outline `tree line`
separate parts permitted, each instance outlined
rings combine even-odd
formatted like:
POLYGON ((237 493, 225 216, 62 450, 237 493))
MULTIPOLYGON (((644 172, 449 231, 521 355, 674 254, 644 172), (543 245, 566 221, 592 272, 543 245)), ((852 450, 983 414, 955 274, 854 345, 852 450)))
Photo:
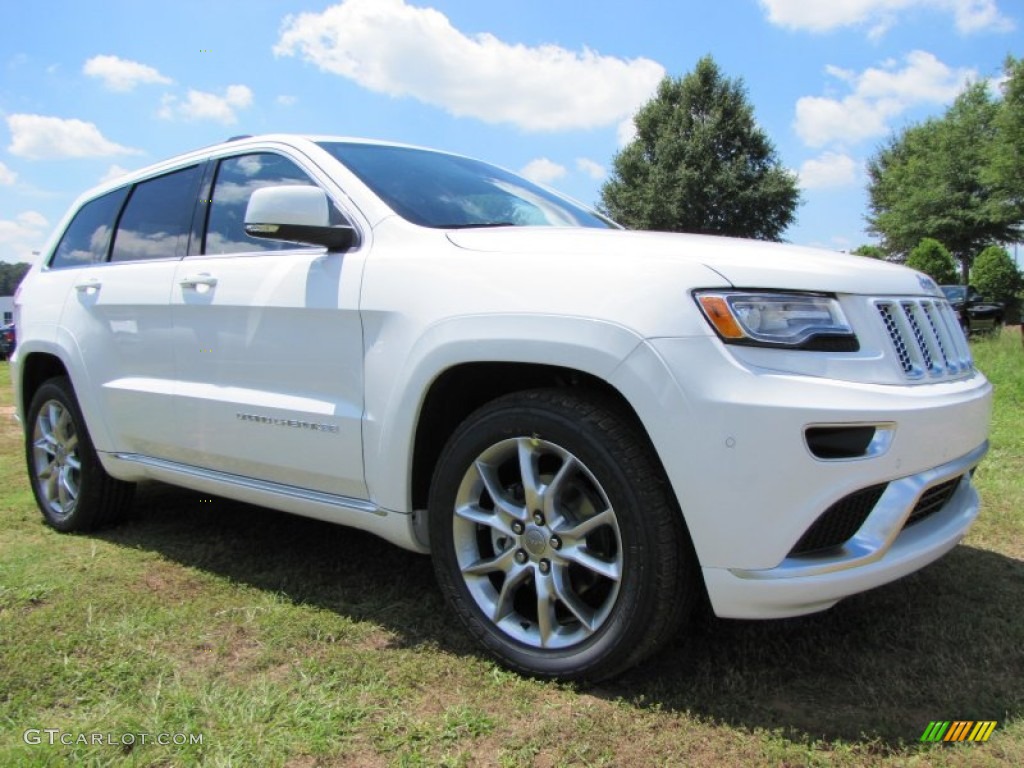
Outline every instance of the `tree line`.
MULTIPOLYGON (((982 291, 1011 303, 1022 286, 1021 274, 1002 244, 1020 241, 1024 227, 1024 59, 1006 59, 999 96, 994 96, 985 82, 970 84, 942 116, 908 127, 885 142, 868 162, 869 230, 880 238, 881 245, 859 247, 854 253, 906 263, 945 284, 974 281, 982 291)), ((801 200, 796 175, 783 166, 769 137, 758 127, 742 80, 726 77, 709 55, 684 77, 664 77, 655 95, 634 116, 635 136, 612 160, 613 170, 601 190, 600 211, 632 229, 699 233, 780 241, 801 200)))
POLYGON ((24 275, 29 271, 31 264, 22 262, 14 263, 0 262, 0 296, 13 296, 24 275))
POLYGON ((882 145, 868 163, 869 229, 881 238, 881 254, 929 274, 940 283, 970 283, 998 300, 1013 302, 1024 281, 1011 256, 1000 244, 1020 241, 1024 232, 1024 59, 1007 57, 998 99, 985 82, 970 83, 943 115, 904 129, 882 145))

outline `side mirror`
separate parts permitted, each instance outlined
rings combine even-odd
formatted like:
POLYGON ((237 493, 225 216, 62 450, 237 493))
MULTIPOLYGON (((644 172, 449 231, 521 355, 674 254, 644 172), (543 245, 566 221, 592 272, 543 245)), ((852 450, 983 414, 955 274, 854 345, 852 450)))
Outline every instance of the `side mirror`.
POLYGON ((326 247, 330 250, 346 250, 355 242, 355 232, 352 227, 342 225, 330 226, 329 204, 326 194, 316 186, 265 186, 255 190, 250 197, 245 214, 244 227, 246 234, 252 237, 301 243, 326 247))

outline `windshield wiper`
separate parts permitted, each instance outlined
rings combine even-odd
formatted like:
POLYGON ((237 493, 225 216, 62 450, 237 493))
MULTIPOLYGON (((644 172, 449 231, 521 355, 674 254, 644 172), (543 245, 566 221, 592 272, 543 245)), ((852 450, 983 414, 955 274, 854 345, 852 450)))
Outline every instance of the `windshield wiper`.
POLYGON ((515 222, 507 221, 495 221, 491 222, 468 223, 450 224, 435 225, 436 228, 447 229, 489 228, 511 226, 517 226, 515 222))

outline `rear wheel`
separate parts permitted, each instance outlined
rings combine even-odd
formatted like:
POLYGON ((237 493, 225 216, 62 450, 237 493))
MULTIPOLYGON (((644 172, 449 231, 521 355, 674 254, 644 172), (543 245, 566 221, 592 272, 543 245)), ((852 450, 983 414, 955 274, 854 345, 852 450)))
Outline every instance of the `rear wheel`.
POLYGON ((679 510, 645 441, 613 405, 586 395, 555 390, 540 390, 503 397, 473 413, 455 432, 442 454, 430 491, 430 537, 440 587, 471 634, 507 665, 527 674, 568 679, 599 679, 612 676, 639 662, 670 639, 700 593, 695 559, 679 510))
POLYGON ((28 428, 26 432, 26 460, 33 491, 46 523, 63 532, 88 531, 115 522, 121 518, 131 504, 135 485, 116 480, 107 474, 100 463, 91 441, 69 379, 59 377, 46 381, 35 394, 28 411, 28 428))

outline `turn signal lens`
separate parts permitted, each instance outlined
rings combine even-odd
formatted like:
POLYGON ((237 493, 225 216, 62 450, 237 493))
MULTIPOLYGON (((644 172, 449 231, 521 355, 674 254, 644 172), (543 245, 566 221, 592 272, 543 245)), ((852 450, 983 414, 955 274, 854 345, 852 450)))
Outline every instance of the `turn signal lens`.
POLYGON ((706 316, 721 336, 727 339, 741 339, 747 336, 734 318, 725 299, 717 295, 698 295, 698 300, 706 316))

